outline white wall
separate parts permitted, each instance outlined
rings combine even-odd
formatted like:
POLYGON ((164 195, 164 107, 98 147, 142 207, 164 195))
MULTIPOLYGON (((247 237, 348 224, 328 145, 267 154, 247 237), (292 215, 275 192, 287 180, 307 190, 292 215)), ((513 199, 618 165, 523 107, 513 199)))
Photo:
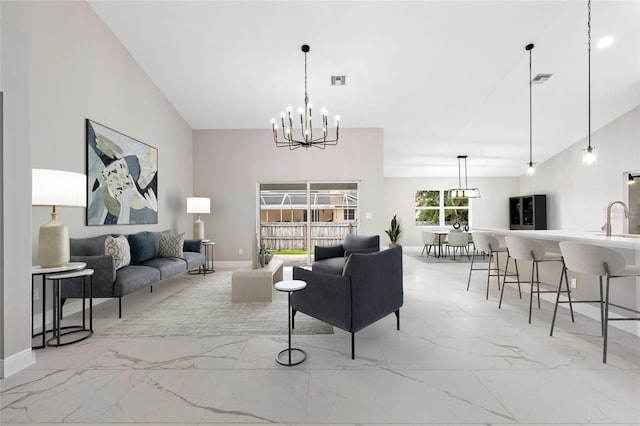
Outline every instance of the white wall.
POLYGON ((2 42, 0 53, 2 60, 2 86, 4 93, 4 134, 2 148, 2 154, 3 242, 2 294, 3 313, 0 337, 2 341, 1 367, 3 376, 34 362, 31 351, 30 312, 31 227, 30 152, 31 119, 29 115, 30 107, 29 63, 30 25, 29 17, 31 4, 27 2, 0 2, 2 10, 1 22, 2 42))
MULTIPOLYGON (((598 161, 596 165, 584 166, 581 161, 581 149, 587 146, 587 140, 583 139, 538 166, 535 177, 522 176, 519 180, 520 191, 524 194, 540 193, 548 196, 548 229, 599 230, 606 220, 606 207, 610 201, 625 199, 626 184, 623 179, 623 171, 640 170, 640 106, 636 108, 600 129, 592 134, 591 143, 596 146, 598 161)), ((618 205, 613 223, 615 232, 622 232, 622 215, 618 205)))
POLYGON ((4 359, 30 346, 30 265, 36 262, 38 227, 49 220, 49 210, 41 207, 31 208, 31 168, 51 168, 86 173, 85 118, 90 118, 141 141, 157 147, 159 152, 159 181, 158 186, 159 224, 143 226, 85 226, 85 209, 60 208, 57 218, 68 225, 71 238, 108 233, 128 233, 169 228, 180 231, 190 229, 190 220, 185 213, 185 198, 192 193, 192 130, 99 18, 85 2, 2 2, 2 85, 5 89, 5 123, 3 184, 5 233, 4 246, 12 249, 5 252, 4 289, 4 323, 3 327, 4 359))
POLYGON ((225 261, 249 260, 251 255, 251 241, 256 220, 256 182, 331 181, 360 181, 360 234, 382 234, 386 220, 383 215, 383 200, 382 143, 383 133, 381 129, 341 129, 340 143, 336 146, 321 150, 315 149, 290 151, 285 148, 275 148, 270 130, 194 130, 194 195, 212 198, 211 214, 202 216, 207 237, 216 241, 215 259, 225 261), (364 212, 372 212, 372 219, 365 219, 364 212), (239 249, 244 249, 244 255, 239 255, 239 249))
MULTIPOLYGON (((401 227, 400 245, 422 247, 421 233, 424 228, 415 226, 415 194, 417 190, 438 189, 450 189, 458 186, 458 177, 444 178, 423 178, 385 178, 384 192, 385 196, 385 230, 389 227, 390 220, 396 212, 401 227)), ((481 198, 471 200, 472 211, 471 224, 473 228, 508 228, 508 197, 518 195, 518 178, 500 177, 470 177, 470 186, 480 188, 481 198)), ((388 238, 385 233, 383 240, 388 245, 388 238)))

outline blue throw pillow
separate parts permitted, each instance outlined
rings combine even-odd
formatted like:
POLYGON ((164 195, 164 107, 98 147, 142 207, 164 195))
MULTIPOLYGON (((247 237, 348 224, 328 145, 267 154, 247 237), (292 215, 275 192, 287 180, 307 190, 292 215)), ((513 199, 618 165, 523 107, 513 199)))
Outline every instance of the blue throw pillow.
POLYGON ((129 243, 131 251, 131 264, 138 264, 156 257, 155 239, 153 234, 149 232, 140 232, 142 233, 132 234, 128 236, 129 243))

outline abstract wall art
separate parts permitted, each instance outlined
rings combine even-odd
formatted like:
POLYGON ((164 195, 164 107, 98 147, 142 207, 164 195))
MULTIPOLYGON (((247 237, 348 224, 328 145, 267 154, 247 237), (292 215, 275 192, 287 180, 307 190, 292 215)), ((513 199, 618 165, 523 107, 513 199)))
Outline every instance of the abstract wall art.
POLYGON ((158 223, 158 152, 156 148, 136 140, 91 120, 86 119, 87 156, 87 225, 101 225, 154 224, 158 223))

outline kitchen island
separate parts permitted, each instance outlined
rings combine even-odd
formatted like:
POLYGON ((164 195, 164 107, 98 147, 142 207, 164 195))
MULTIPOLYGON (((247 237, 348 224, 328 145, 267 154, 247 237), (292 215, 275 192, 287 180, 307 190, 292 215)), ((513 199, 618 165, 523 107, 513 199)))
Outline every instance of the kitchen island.
MULTIPOLYGON (((486 232, 494 235, 506 246, 504 237, 509 235, 535 239, 541 242, 549 252, 560 253, 559 242, 566 241, 571 241, 611 248, 622 254, 629 266, 640 266, 640 235, 632 234, 613 234, 607 237, 603 231, 557 230, 514 230, 495 228, 475 228, 473 232, 486 232)), ((612 280, 611 302, 640 311, 640 278, 629 277, 612 280)), ((579 300, 595 300, 599 298, 599 287, 597 277, 583 275, 575 273, 569 270, 568 274, 572 287, 572 298, 579 300)), ((540 278, 543 283, 547 283, 549 288, 557 288, 561 271, 561 267, 555 261, 540 265, 540 278)), ((609 323, 609 325, 623 330, 640 337, 640 321, 618 321, 609 323)), ((598 321, 600 317, 600 312, 597 305, 585 304, 573 304, 574 310, 598 321)), ((518 263, 521 280, 528 281, 531 273, 530 265, 525 265, 518 263)), ((516 294, 506 295, 510 288, 505 289, 505 300, 509 303, 521 303, 516 294)), ((543 299, 551 303, 555 303, 555 294, 547 294, 543 299)), ((561 327, 567 331, 571 330, 570 324, 560 323, 561 327)), ((548 305, 542 309, 553 309, 553 305, 548 305)), ((568 304, 561 304, 561 308, 568 308, 568 304)), ((528 286, 522 286, 523 291, 528 291, 528 286)), ((594 336, 599 335, 598 330, 594 329, 594 336)), ((504 259, 499 261, 504 266, 504 259)))

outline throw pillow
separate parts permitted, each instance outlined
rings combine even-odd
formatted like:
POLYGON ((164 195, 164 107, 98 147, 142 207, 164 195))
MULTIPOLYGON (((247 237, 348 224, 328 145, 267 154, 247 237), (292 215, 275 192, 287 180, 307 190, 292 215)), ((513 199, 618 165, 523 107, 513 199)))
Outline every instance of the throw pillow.
POLYGON ((131 260, 131 256, 129 243, 127 239, 123 234, 117 237, 109 236, 106 237, 104 245, 105 251, 105 255, 111 255, 114 259, 116 271, 121 268, 130 264, 131 260))
POLYGON ((184 256, 183 250, 184 240, 184 233, 179 234, 161 233, 159 237, 159 248, 158 257, 162 257, 183 258, 184 256))
POLYGON ((131 250, 131 263, 138 264, 156 257, 155 238, 151 232, 143 232, 129 235, 128 239, 131 250))

